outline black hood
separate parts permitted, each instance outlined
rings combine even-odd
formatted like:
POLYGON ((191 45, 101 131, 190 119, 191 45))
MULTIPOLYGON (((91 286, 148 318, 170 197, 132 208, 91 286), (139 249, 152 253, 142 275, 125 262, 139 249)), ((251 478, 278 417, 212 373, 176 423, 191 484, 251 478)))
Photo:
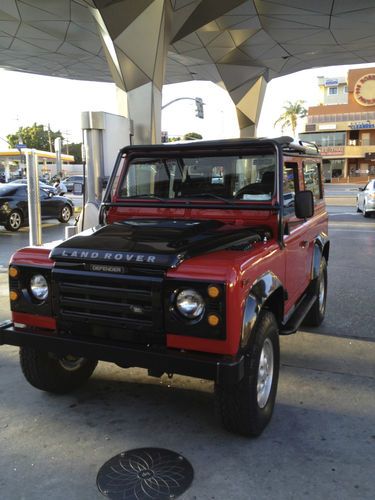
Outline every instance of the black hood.
POLYGON ((248 228, 236 228, 218 221, 147 219, 134 219, 90 229, 70 238, 53 249, 50 256, 55 261, 71 261, 108 262, 121 264, 158 267, 167 268, 174 267, 187 258, 207 252, 230 247, 241 244, 246 245, 260 240, 259 234, 248 228))

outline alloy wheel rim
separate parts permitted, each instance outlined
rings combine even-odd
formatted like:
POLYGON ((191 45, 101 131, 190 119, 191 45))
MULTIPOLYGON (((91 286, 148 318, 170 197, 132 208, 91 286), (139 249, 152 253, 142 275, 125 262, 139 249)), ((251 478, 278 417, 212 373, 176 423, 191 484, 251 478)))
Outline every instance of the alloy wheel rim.
POLYGON ((12 228, 18 228, 21 224, 21 217, 19 213, 15 212, 10 215, 10 224, 12 228))
POLYGON ((64 207, 62 210, 62 218, 65 220, 63 221, 68 221, 70 218, 70 209, 68 207, 64 207))
POLYGON ((274 366, 274 355, 273 348, 271 340, 267 338, 264 343, 262 349, 260 357, 258 372, 257 383, 257 400, 259 408, 264 408, 268 401, 271 391, 273 378, 274 366))

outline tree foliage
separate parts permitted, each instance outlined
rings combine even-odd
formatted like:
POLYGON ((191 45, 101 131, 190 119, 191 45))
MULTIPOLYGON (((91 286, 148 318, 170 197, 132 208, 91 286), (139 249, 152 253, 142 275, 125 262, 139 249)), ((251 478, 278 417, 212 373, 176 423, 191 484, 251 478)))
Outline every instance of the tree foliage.
POLYGON ((293 137, 295 137, 298 119, 303 118, 307 115, 307 109, 303 106, 304 102, 303 100, 298 100, 294 102, 287 101, 283 108, 284 112, 280 116, 275 122, 274 125, 275 127, 279 122, 283 133, 285 128, 290 128, 293 133, 293 137))
POLYGON ((74 157, 74 163, 78 164, 82 164, 82 143, 72 143, 66 144, 66 142, 63 146, 63 153, 73 155, 74 157))
POLYGON ((13 134, 7 135, 7 140, 10 146, 13 148, 21 141, 29 148, 45 151, 54 151, 54 140, 58 137, 62 137, 61 131, 56 131, 56 132, 49 130, 41 124, 34 123, 32 126, 26 127, 21 127, 13 134))
POLYGON ((198 140, 203 138, 201 134, 193 132, 188 132, 190 133, 186 133, 183 137, 183 140, 198 140))

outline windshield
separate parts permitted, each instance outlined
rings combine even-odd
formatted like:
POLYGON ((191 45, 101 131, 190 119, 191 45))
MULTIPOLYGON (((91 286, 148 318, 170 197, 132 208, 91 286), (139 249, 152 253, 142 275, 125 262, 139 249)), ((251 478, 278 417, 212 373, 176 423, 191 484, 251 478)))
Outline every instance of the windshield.
POLYGON ((236 200, 247 201, 271 201, 274 191, 276 158, 274 154, 257 154, 259 155, 235 156, 211 156, 164 158, 137 158, 130 161, 126 173, 121 182, 118 193, 121 198, 168 199, 206 199, 228 201, 236 200))

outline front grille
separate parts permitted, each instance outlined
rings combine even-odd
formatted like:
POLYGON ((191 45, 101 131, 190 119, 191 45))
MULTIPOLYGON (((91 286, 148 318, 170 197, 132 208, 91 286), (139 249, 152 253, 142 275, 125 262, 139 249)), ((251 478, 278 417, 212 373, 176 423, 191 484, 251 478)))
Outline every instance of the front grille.
POLYGON ((70 269, 55 268, 52 273, 54 310, 56 314, 58 328, 63 334, 77 336, 96 337, 142 343, 153 342, 160 343, 162 335, 162 310, 161 293, 162 279, 153 277, 141 277, 103 273, 74 271, 70 269))

